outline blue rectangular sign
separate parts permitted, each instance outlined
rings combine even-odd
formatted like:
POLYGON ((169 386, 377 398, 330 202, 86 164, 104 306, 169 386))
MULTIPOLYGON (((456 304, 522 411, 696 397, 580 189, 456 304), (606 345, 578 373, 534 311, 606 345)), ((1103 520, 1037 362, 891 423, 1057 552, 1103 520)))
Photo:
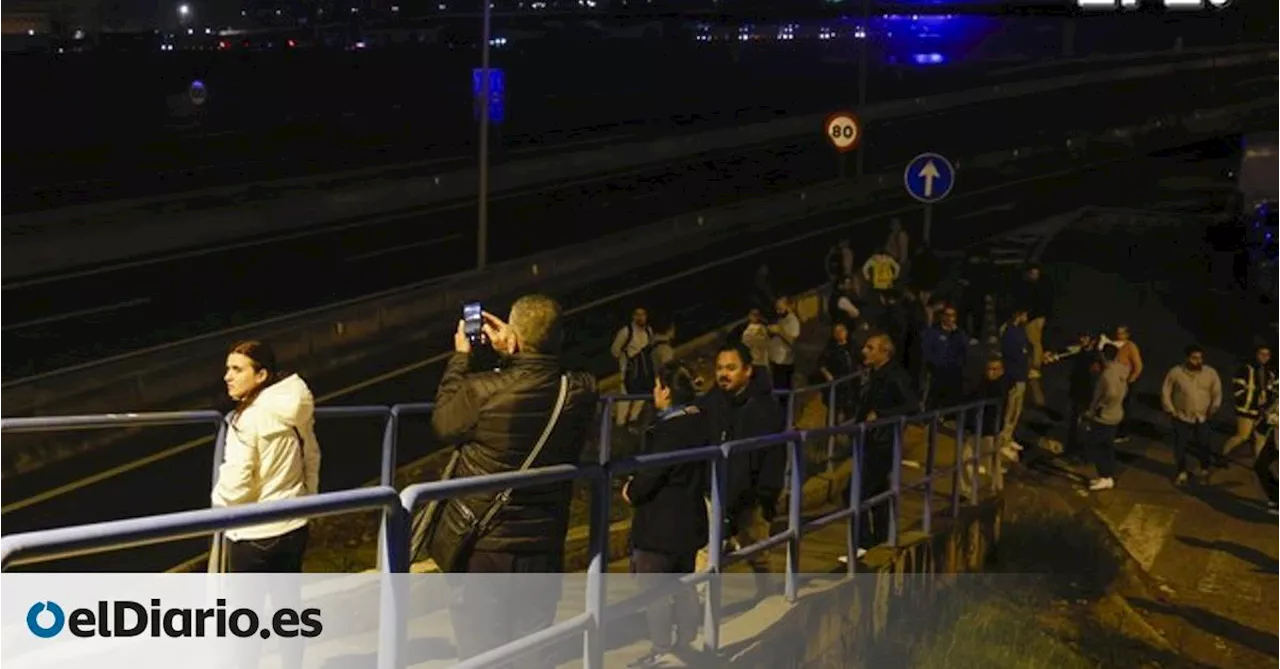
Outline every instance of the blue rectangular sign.
MULTIPOLYGON (((505 117, 505 81, 504 70, 497 68, 490 68, 488 77, 490 91, 489 114, 491 123, 502 123, 505 117)), ((473 94, 475 114, 478 121, 481 114, 480 98, 483 92, 484 68, 473 68, 473 94)))

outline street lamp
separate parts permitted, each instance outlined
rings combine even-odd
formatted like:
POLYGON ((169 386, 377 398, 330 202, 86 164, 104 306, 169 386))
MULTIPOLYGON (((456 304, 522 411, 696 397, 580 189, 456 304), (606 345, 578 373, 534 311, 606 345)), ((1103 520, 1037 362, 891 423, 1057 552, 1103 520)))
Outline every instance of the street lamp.
POLYGON ((189 4, 184 3, 179 5, 177 9, 178 14, 181 19, 184 20, 188 19, 191 13, 191 8, 189 4))

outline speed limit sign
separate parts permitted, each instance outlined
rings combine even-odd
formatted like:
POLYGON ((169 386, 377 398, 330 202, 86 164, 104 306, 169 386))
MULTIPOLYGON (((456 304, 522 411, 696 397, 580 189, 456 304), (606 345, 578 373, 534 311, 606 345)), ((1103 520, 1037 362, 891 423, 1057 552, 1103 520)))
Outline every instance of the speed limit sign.
POLYGON ((837 112, 828 117, 825 124, 826 137, 839 152, 846 152, 855 149, 861 137, 860 124, 854 115, 850 112, 837 112))

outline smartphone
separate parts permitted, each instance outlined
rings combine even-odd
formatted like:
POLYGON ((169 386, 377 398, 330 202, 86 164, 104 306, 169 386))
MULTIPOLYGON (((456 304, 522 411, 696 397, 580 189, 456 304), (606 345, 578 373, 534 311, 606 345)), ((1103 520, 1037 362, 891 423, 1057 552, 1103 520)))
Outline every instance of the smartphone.
POLYGON ((480 302, 467 302, 463 307, 464 333, 474 346, 484 343, 483 322, 483 310, 480 302))

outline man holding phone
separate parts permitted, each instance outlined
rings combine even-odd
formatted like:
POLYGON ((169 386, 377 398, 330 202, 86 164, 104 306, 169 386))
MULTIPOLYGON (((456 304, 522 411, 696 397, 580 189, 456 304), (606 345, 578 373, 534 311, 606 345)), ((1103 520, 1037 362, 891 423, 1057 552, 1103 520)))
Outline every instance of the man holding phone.
MULTIPOLYGON (((594 418, 598 394, 593 376, 582 372, 565 372, 559 358, 563 339, 562 310, 556 301, 544 295, 527 295, 513 303, 508 322, 469 304, 454 334, 455 353, 448 361, 438 389, 431 423, 441 440, 458 448, 449 477, 464 478, 577 462, 594 418), (499 370, 468 373, 471 358, 485 341, 506 362, 499 370)), ((570 484, 516 487, 507 496, 484 493, 463 496, 441 504, 426 547, 442 570, 480 574, 455 581, 451 609, 459 658, 467 659, 552 624, 560 594, 559 579, 545 575, 563 571, 563 554, 571 496, 570 484), (488 517, 492 522, 476 524, 473 520, 488 517)), ((520 666, 552 666, 532 657, 520 666)))

